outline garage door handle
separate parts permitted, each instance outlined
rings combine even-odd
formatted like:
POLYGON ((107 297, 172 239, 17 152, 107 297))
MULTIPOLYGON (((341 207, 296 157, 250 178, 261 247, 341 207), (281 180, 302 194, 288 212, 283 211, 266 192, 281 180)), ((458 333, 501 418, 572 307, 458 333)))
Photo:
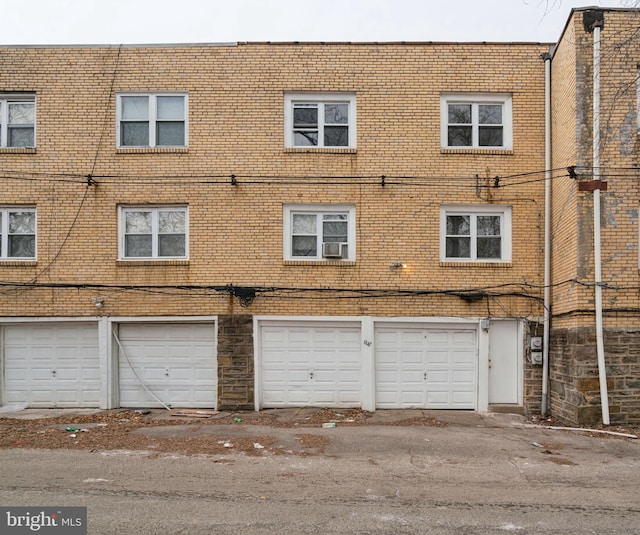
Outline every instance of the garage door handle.
POLYGON ((56 370, 52 370, 51 373, 54 378, 56 375, 56 370))
POLYGON ((310 372, 310 379, 313 379, 314 375, 314 372, 310 372))
POLYGON ((427 372, 424 372, 423 376, 425 381, 427 380, 427 372))

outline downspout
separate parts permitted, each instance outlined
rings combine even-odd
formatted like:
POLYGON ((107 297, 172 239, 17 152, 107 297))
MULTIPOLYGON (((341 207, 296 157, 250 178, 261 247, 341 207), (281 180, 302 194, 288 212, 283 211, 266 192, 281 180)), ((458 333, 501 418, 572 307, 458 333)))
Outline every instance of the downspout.
POLYGON ((548 413, 549 354, 551 294, 550 296, 551 272, 551 164, 551 53, 545 53, 540 56, 545 61, 545 192, 544 215, 544 291, 543 342, 542 394, 541 407, 541 416, 546 417, 548 413))
MULTIPOLYGON (((602 292, 603 288, 601 268, 601 221, 600 188, 596 187, 593 193, 594 243, 594 268, 597 356, 601 397, 602 421, 604 425, 610 425, 605 358, 604 351, 603 329, 602 292)), ((593 23, 594 42, 593 47, 593 181, 597 184, 600 179, 600 63, 601 58, 600 49, 600 33, 604 21, 600 18, 593 23)))

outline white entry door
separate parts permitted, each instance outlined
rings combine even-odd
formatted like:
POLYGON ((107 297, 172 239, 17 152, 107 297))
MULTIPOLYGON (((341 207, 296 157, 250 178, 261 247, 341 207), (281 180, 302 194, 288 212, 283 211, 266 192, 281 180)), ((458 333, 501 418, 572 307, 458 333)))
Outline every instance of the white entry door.
POLYGON ((118 326, 118 338, 123 349, 119 349, 119 387, 121 407, 157 407, 161 405, 148 391, 152 392, 161 402, 171 407, 215 408, 217 400, 217 370, 215 325, 211 323, 123 323, 118 326))
POLYGON ((362 402, 361 385, 361 337, 359 323, 309 322, 266 322, 261 323, 260 330, 261 358, 260 367, 262 406, 266 408, 303 406, 360 407, 362 402))
POLYGON ((2 330, 5 377, 4 388, 4 400, 5 404, 25 403, 30 407, 54 408, 89 407, 100 407, 100 378, 98 344, 98 330, 96 322, 70 322, 64 323, 50 322, 5 325, 2 330))
POLYGON ((522 352, 519 331, 519 322, 515 320, 492 320, 489 331, 489 404, 519 404, 521 399, 522 352))
POLYGON ((394 324, 390 325, 377 325, 375 329, 375 346, 376 408, 418 408, 475 409, 477 400, 477 330, 466 326, 411 324, 403 325, 394 324))

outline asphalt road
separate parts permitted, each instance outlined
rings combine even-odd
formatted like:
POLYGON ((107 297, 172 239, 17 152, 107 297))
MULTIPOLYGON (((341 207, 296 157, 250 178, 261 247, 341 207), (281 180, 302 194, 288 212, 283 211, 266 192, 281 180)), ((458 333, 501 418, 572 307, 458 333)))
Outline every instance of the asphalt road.
MULTIPOLYGON (((330 439, 323 453, 306 456, 265 452, 254 456, 232 451, 221 456, 182 456, 157 452, 0 449, 0 504, 10 506, 87 506, 90 534, 387 534, 588 533, 629 534, 640 533, 640 441, 509 425, 508 417, 501 426, 371 426, 304 429, 304 433, 318 434, 330 439)), ((246 432, 275 435, 283 444, 291 440, 300 429, 251 429, 246 432)), ((146 432, 163 433, 157 428, 146 432)))

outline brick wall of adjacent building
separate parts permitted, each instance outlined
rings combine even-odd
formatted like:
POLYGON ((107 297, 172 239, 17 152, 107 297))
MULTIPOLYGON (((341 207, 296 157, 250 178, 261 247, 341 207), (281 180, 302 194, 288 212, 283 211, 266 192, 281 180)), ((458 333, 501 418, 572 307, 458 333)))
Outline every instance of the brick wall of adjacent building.
MULTIPOLYGON (((601 417, 601 411, 596 349, 593 224, 593 192, 578 192, 578 182, 598 177, 593 168, 593 33, 585 28, 585 10, 574 12, 558 45, 553 60, 553 168, 576 165, 578 180, 564 178, 553 181, 553 314, 551 336, 550 400, 552 413, 565 421, 575 424, 598 422, 601 417)), ((640 379, 636 346, 638 342, 638 317, 640 310, 638 243, 638 214, 640 199, 637 175, 628 171, 637 165, 637 58, 640 51, 640 40, 637 35, 640 13, 636 10, 605 11, 601 33, 600 178, 607 182, 607 191, 601 191, 601 217, 602 279, 607 285, 603 290, 604 326, 604 351, 612 423, 635 423, 639 413, 638 399, 640 379)))

